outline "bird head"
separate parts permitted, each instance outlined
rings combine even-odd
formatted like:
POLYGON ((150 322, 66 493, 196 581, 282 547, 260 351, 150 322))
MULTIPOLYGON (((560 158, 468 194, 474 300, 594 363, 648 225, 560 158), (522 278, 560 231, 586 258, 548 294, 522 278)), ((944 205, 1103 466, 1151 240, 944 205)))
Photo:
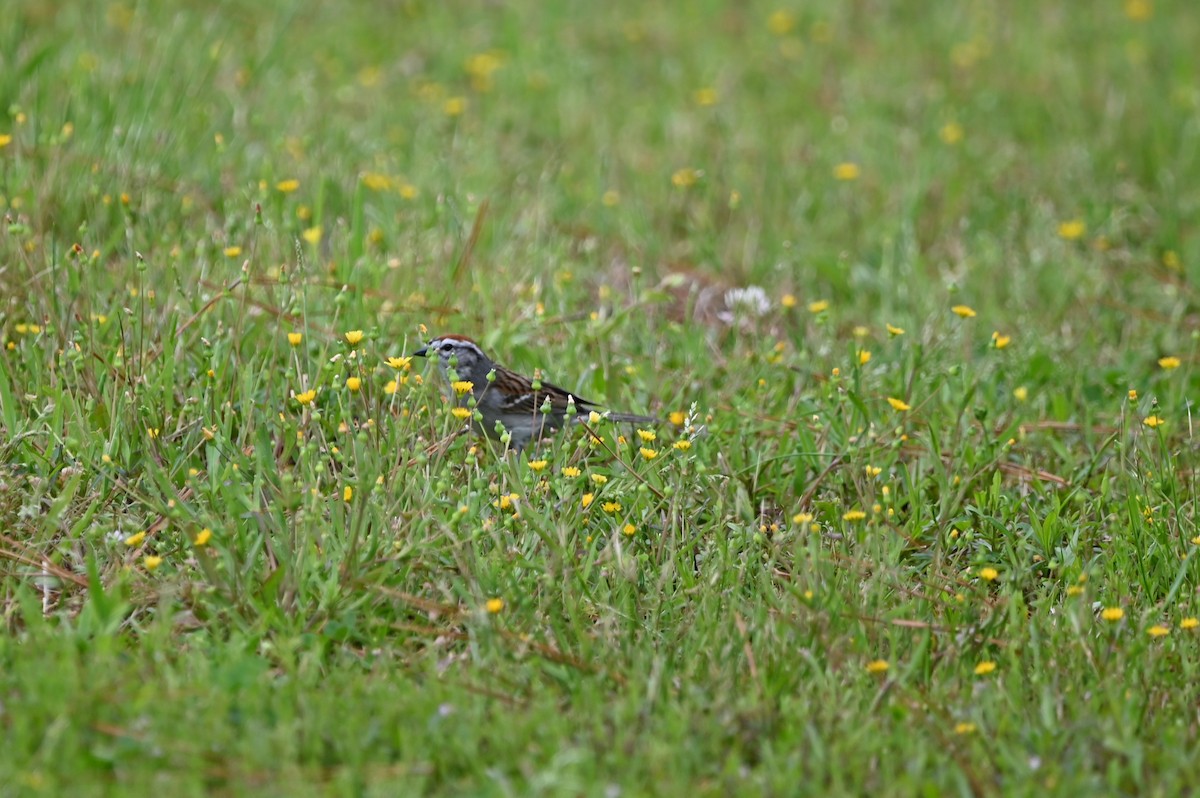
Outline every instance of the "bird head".
POLYGON ((413 353, 414 356, 428 357, 436 356, 443 373, 453 369, 459 379, 476 380, 483 378, 493 367, 492 362, 474 341, 464 336, 447 333, 434 339, 426 346, 413 353))

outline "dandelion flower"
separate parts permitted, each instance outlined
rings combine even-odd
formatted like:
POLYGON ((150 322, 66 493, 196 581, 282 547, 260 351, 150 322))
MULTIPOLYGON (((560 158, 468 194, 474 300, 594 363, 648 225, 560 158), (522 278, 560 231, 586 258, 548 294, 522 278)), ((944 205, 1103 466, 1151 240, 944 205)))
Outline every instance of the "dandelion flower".
POLYGON ((528 466, 533 472, 540 472, 546 469, 548 465, 548 461, 544 459, 529 461, 528 466))
POLYGON ((503 599, 496 597, 488 600, 485 605, 486 611, 490 614, 498 614, 504 609, 505 603, 503 599))
POLYGON ((939 136, 943 143, 952 146, 961 142, 963 138, 964 134, 962 126, 955 122, 949 122, 941 127, 939 131, 939 136))
POLYGON ((844 513, 842 517, 843 520, 849 522, 859 521, 866 518, 866 513, 861 510, 851 510, 844 513))
POLYGON ((902 412, 911 410, 911 406, 904 401, 900 399, 888 396, 887 401, 894 410, 902 412))
POLYGON ((979 577, 987 581, 994 581, 999 578, 999 573, 995 568, 989 567, 980 568, 979 577))
POLYGON ((1168 627, 1161 625, 1153 625, 1146 632, 1151 636, 1156 638, 1168 635, 1171 631, 1168 627))
POLYGON ((983 661, 978 663, 974 670, 975 675, 980 676, 987 675, 995 671, 996 667, 996 663, 992 661, 983 661))
POLYGON ((287 339, 289 344, 294 347, 299 345, 302 341, 302 332, 289 332, 287 335, 287 339))
POLYGON ((349 377, 346 381, 346 388, 352 392, 358 392, 361 388, 361 378, 357 377, 349 377))
POLYGON ((1144 419, 1143 423, 1150 428, 1157 428, 1165 423, 1164 419, 1157 415, 1152 415, 1144 419))
POLYGON ((676 171, 672 174, 671 181, 674 186, 678 188, 688 188, 696 184, 702 175, 701 171, 689 167, 680 169, 676 171))
POLYGON ((1158 359, 1158 365, 1165 370, 1171 370, 1179 368, 1181 362, 1178 357, 1168 356, 1158 359))
POLYGON ((838 164, 834 167, 833 174, 836 180, 843 181, 853 181, 858 179, 861 175, 861 171, 858 165, 852 162, 844 162, 838 164))
POLYGON ((1101 616, 1105 621, 1114 622, 1121 620, 1124 616, 1124 612, 1122 608, 1118 607, 1108 607, 1102 611, 1101 616))
POLYGON ((830 305, 829 300, 820 300, 809 303, 807 307, 809 312, 815 315, 822 313, 829 309, 830 305))
POLYGON ((889 663, 883 659, 877 659, 870 662, 866 665, 866 669, 869 673, 876 674, 886 673, 889 668, 889 663))
POLYGON ((1086 224, 1081 220, 1076 219, 1062 222, 1058 227, 1058 234, 1061 238, 1071 241, 1081 239, 1086 233, 1086 224))
POLYGON ((952 312, 956 315, 962 318, 973 318, 977 315, 975 310, 969 306, 965 305, 956 305, 951 308, 952 312))

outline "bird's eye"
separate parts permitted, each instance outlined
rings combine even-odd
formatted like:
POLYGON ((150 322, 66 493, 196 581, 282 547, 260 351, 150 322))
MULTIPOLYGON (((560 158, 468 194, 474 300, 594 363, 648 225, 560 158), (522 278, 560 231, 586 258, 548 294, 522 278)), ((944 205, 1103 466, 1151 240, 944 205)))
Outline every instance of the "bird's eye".
POLYGON ((453 346, 449 343, 443 343, 439 350, 444 353, 448 353, 453 350, 453 346))

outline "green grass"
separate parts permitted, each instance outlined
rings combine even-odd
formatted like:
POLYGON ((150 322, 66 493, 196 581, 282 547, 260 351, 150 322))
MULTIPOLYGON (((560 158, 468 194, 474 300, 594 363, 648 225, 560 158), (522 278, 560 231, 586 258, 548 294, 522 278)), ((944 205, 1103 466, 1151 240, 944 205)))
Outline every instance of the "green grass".
POLYGON ((0 795, 141 793, 257 795, 1180 794, 1191 782, 1198 746, 1193 686, 1200 671, 1200 550, 1190 395, 1197 388, 1200 171, 1199 17, 1184 0, 1143 3, 728 3, 171 3, 47 4, 19 0, 0 17, 0 535, 0 795), (600 421, 601 446, 579 429, 519 458, 461 433, 433 368, 387 365, 437 331, 471 334, 502 362, 625 410, 664 417, 653 441, 600 421), (720 307, 728 288, 761 288, 764 307, 720 307))

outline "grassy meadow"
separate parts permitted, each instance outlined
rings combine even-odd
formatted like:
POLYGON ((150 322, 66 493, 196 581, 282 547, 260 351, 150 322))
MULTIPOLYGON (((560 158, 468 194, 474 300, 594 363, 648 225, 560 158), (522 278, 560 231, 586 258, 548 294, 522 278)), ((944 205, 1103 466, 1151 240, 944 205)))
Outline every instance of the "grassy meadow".
POLYGON ((0 795, 1178 795, 1193 783, 1200 724, 1200 529, 1191 397, 1200 383, 1200 13, 1189 0, 954 2, 450 2, 49 2, 12 0, 0 16, 0 699, 0 795), (517 457, 470 433, 433 365, 405 356, 445 331, 472 336, 501 363, 662 424, 640 430, 595 419, 517 457))

